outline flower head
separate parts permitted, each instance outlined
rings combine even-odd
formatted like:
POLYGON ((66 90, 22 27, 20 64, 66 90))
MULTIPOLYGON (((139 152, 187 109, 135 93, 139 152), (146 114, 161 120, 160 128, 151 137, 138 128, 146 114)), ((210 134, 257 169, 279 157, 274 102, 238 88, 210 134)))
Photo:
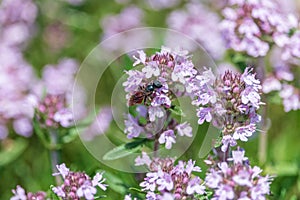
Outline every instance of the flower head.
POLYGON ((86 174, 82 172, 74 172, 69 170, 63 162, 63 164, 56 166, 60 173, 56 173, 52 175, 62 175, 64 182, 61 186, 57 186, 52 188, 53 192, 58 196, 63 198, 64 199, 71 199, 78 200, 82 198, 80 197, 83 197, 88 200, 93 200, 95 195, 97 191, 97 186, 101 188, 102 190, 106 190, 107 185, 103 183, 105 180, 105 178, 103 178, 103 173, 96 173, 92 180, 87 174, 86 174))
POLYGON ((161 51, 149 56, 148 56, 142 51, 137 51, 137 55, 133 57, 135 60, 134 66, 138 65, 142 66, 141 70, 134 69, 127 72, 128 78, 123 84, 127 93, 126 97, 128 101, 128 106, 137 106, 136 108, 137 114, 128 114, 125 123, 125 132, 128 138, 140 137, 144 133, 148 139, 160 138, 158 140, 160 144, 165 144, 166 148, 170 149, 175 142, 176 144, 176 135, 192 137, 192 129, 189 123, 185 122, 179 124, 176 119, 170 118, 171 110, 175 107, 173 104, 175 98, 184 96, 193 97, 194 95, 194 79, 197 73, 197 71, 186 51, 178 50, 172 50, 166 47, 162 47, 161 51), (169 115, 170 120, 165 123, 169 115))
MULTIPOLYGON (((174 164, 174 160, 169 158, 153 158, 150 164, 145 163, 148 167, 150 171, 146 175, 145 180, 139 185, 143 188, 142 190, 147 192, 146 198, 150 200, 151 199, 163 199, 167 198, 174 199, 182 199, 191 197, 196 194, 204 194, 205 188, 201 180, 198 176, 194 176, 191 172, 201 172, 201 168, 195 165, 195 161, 190 160, 187 162, 179 161, 177 165, 174 164)), ((136 161, 140 160, 139 156, 136 161)), ((143 153, 144 157, 147 154, 143 153)))
POLYGON ((22 187, 18 185, 17 188, 12 190, 12 191, 14 195, 14 196, 9 199, 12 200, 46 200, 46 193, 42 191, 39 191, 35 193, 29 192, 26 194, 26 192, 22 187))
POLYGON ((257 111, 262 104, 260 94, 262 88, 259 80, 255 78, 255 74, 251 73, 253 71, 249 68, 246 68, 243 74, 235 73, 227 70, 221 77, 217 78, 211 74, 211 70, 205 70, 202 74, 197 76, 198 84, 199 88, 196 92, 196 98, 192 103, 199 106, 197 114, 199 118, 198 123, 202 125, 205 121, 210 122, 216 127, 221 129, 223 135, 222 144, 223 142, 222 150, 226 151, 227 147, 236 145, 235 140, 247 141, 250 136, 256 131, 256 123, 260 121, 260 117, 257 113, 257 111))
POLYGON ((258 0, 256 1, 229 1, 227 7, 224 8, 222 12, 224 19, 221 23, 221 30, 228 47, 236 51, 244 52, 253 57, 265 56, 269 51, 271 43, 275 43, 277 46, 282 47, 288 44, 290 40, 289 35, 290 31, 297 27, 297 21, 295 16, 281 12, 280 7, 275 1, 267 0, 258 0))
POLYGON ((216 165, 212 165, 206 175, 206 185, 214 191, 213 197, 217 199, 221 198, 226 199, 264 199, 270 192, 270 186, 272 178, 268 176, 263 176, 259 174, 263 171, 257 166, 252 167, 247 163, 247 159, 248 158, 244 157, 245 153, 244 151, 240 149, 236 151, 232 151, 232 158, 228 159, 229 162, 220 162, 216 165))

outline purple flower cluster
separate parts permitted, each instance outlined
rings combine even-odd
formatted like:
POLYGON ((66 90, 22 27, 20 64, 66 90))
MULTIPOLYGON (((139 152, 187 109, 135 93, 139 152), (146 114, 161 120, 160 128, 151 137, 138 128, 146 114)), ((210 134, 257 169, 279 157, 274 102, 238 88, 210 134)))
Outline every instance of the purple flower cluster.
MULTIPOLYGON (((148 4, 149 8, 155 10, 159 10, 171 8, 177 6, 180 2, 180 0, 143 0, 144 2, 148 4)), ((126 4, 133 4, 132 0, 115 0, 116 3, 128 5, 126 4)))
POLYGON ((222 12, 225 19, 221 22, 221 30, 228 47, 239 52, 245 52, 249 55, 254 57, 265 56, 268 52, 271 44, 275 43, 278 47, 283 47, 289 44, 292 47, 287 47, 287 53, 283 56, 287 58, 289 54, 296 55, 299 53, 299 48, 297 44, 293 44, 292 40, 297 40, 297 35, 295 35, 295 39, 289 38, 289 35, 292 30, 297 27, 297 18, 291 14, 285 14, 280 11, 280 6, 275 1, 269 0, 230 0, 227 7, 222 12))
POLYGON ((1 45, 13 47, 21 47, 29 39, 32 34, 32 28, 34 24, 37 13, 37 7, 32 0, 2 0, 0 8, 0 41, 1 45))
POLYGON ((20 135, 27 137, 31 136, 32 130, 31 120, 33 116, 36 101, 31 94, 31 89, 36 79, 31 66, 24 60, 22 53, 22 48, 24 44, 29 38, 31 29, 34 23, 37 13, 37 6, 30 0, 2 0, 0 6, 0 74, 0 140, 5 139, 8 135, 9 131, 7 127, 12 126, 15 132, 20 135))
POLYGON ((9 199, 12 200, 46 200, 46 193, 42 191, 41 191, 34 193, 28 192, 26 195, 26 192, 22 187, 18 185, 16 189, 12 190, 12 191, 14 195, 14 196, 9 199))
POLYGON ((47 95, 43 100, 43 102, 40 102, 37 109, 37 117, 40 122, 40 124, 45 126, 46 127, 58 128, 59 126, 68 127, 73 123, 73 116, 71 112, 67 107, 66 109, 66 100, 64 96, 62 95, 47 95))
POLYGON ((106 132, 110 125, 112 120, 112 111, 110 107, 104 107, 103 109, 102 107, 100 111, 93 122, 85 129, 81 135, 84 140, 90 141, 96 137, 96 136, 104 134, 106 132))
POLYGON ((97 191, 97 186, 103 190, 105 191, 107 189, 107 185, 103 183, 103 182, 107 179, 103 178, 103 172, 101 173, 96 173, 92 180, 87 174, 86 174, 82 172, 73 172, 68 169, 65 165, 66 164, 60 164, 62 165, 57 165, 57 170, 58 168, 59 173, 53 174, 54 176, 59 175, 63 176, 64 182, 61 186, 53 187, 52 189, 55 194, 60 197, 64 200, 79 200, 82 198, 84 198, 88 200, 93 200, 97 191))
POLYGON ((192 88, 194 87, 193 80, 197 73, 197 71, 194 66, 188 54, 188 52, 180 50, 172 50, 166 47, 162 47, 161 51, 156 53, 148 58, 143 51, 138 51, 138 57, 134 56, 136 60, 134 66, 141 64, 142 66, 141 71, 137 70, 132 70, 127 72, 128 76, 129 76, 126 82, 123 83, 125 90, 128 94, 127 99, 131 96, 142 87, 146 86, 152 82, 157 81, 161 84, 160 88, 156 89, 151 98, 151 102, 147 102, 144 104, 154 107, 159 106, 163 106, 167 108, 171 106, 171 100, 173 96, 192 96, 192 88))
POLYGON ((185 10, 176 10, 171 13, 167 19, 167 23, 170 28, 177 30, 189 36, 201 44, 210 54, 213 58, 218 59, 222 58, 225 51, 225 46, 221 37, 220 31, 217 29, 220 20, 217 14, 212 12, 202 4, 194 1, 185 5, 185 10))
POLYGON ((296 76, 293 72, 297 69, 299 63, 295 59, 283 60, 279 57, 281 56, 283 49, 277 51, 273 51, 270 58, 270 61, 272 65, 271 71, 267 74, 265 79, 263 80, 262 87, 262 91, 266 94, 273 92, 278 92, 283 104, 285 112, 288 112, 292 110, 296 110, 300 109, 300 89, 296 87, 297 85, 296 80, 297 82, 296 76))
POLYGON ((299 110, 300 108, 300 90, 296 88, 291 85, 285 84, 283 84, 282 87, 282 89, 280 93, 280 97, 283 99, 283 103, 285 112, 288 112, 292 110, 299 110))
POLYGON ((198 176, 194 176, 191 172, 201 172, 201 168, 195 165, 195 161, 190 160, 187 162, 179 161, 177 165, 174 164, 174 160, 170 158, 155 158, 151 160, 147 154, 143 152, 142 157, 138 157, 136 160, 136 165, 147 165, 150 171, 146 175, 143 182, 139 184, 143 188, 142 190, 147 192, 146 199, 149 200, 177 199, 187 199, 192 197, 197 194, 201 195, 205 193, 205 188, 202 183, 202 180, 198 176))
POLYGON ((292 110, 299 110, 300 108, 300 90, 292 85, 286 82, 286 80, 281 79, 276 76, 272 75, 269 75, 264 81, 262 87, 263 85, 263 89, 262 91, 267 94, 273 91, 280 91, 279 95, 282 99, 285 113, 286 112, 288 112, 292 110))
POLYGON ((30 65, 26 62, 24 60, 21 52, 15 49, 2 46, 0 48, 0 117, 0 139, 4 139, 7 137, 9 130, 8 132, 7 126, 12 123, 14 129, 16 133, 23 136, 28 137, 32 134, 32 129, 31 120, 33 116, 34 112, 34 105, 36 101, 31 94, 31 90, 35 77, 32 69, 30 65))
POLYGON ((261 117, 256 113, 262 103, 260 95, 261 88, 260 81, 255 78, 255 74, 251 73, 252 69, 246 68, 243 74, 226 71, 223 75, 218 78, 216 78, 210 69, 206 70, 201 74, 196 77, 199 87, 198 91, 195 92, 197 97, 193 102, 193 104, 199 106, 197 114, 199 118, 198 123, 202 125, 205 121, 210 122, 216 127, 221 129, 223 137, 222 142, 223 144, 222 151, 226 151, 229 145, 234 147, 236 144, 236 140, 247 141, 250 136, 256 131, 256 123, 260 121, 261 117))
POLYGON ((143 22, 144 14, 143 10, 135 6, 131 5, 123 9, 119 14, 115 15, 109 15, 102 19, 100 23, 103 30, 103 35, 101 40, 103 41, 108 38, 114 36, 115 34, 122 33, 121 35, 111 38, 110 43, 104 43, 102 44, 105 49, 109 51, 117 51, 115 52, 124 51, 132 51, 132 43, 136 46, 145 46, 148 38, 151 38, 151 33, 146 31, 142 32, 144 34, 131 32, 130 34, 127 34, 126 31, 136 28, 139 28, 143 26, 143 22))
POLYGON ((232 157, 227 160, 230 162, 221 162, 215 163, 211 161, 207 163, 213 164, 207 173, 205 178, 206 186, 214 191, 213 199, 217 200, 218 199, 230 200, 234 199, 243 200, 262 200, 266 199, 266 196, 270 194, 270 185, 273 178, 269 176, 265 176, 260 175, 263 170, 256 166, 253 167, 248 164, 248 159, 244 157, 245 151, 239 150, 236 151, 232 151, 232 157))
POLYGON ((174 119, 167 119, 170 115, 170 109, 172 106, 172 100, 177 97, 184 96, 189 96, 193 97, 192 91, 195 86, 193 80, 197 73, 197 72, 186 51, 171 51, 170 49, 163 47, 161 51, 149 57, 142 51, 138 51, 139 57, 134 57, 136 61, 134 65, 142 64, 142 70, 131 70, 126 72, 128 75, 127 81, 123 83, 125 90, 127 93, 126 97, 128 101, 129 106, 138 105, 137 110, 140 114, 136 117, 129 114, 125 123, 125 132, 129 138, 139 137, 141 133, 145 133, 148 138, 154 138, 158 132, 159 134, 159 144, 165 144, 167 150, 171 148, 172 144, 176 142, 176 138, 175 131, 178 135, 192 137, 192 129, 187 122, 180 124, 174 119), (140 116, 146 118, 148 123, 142 125, 139 121, 140 116), (166 127, 163 127, 166 120, 169 122, 166 127))
POLYGON ((37 108, 37 112, 38 118, 42 123, 48 127, 56 127, 60 126, 65 127, 70 127, 74 122, 74 115, 70 107, 72 104, 76 103, 76 112, 81 113, 75 116, 80 117, 84 116, 85 112, 85 97, 83 91, 81 97, 76 98, 76 102, 72 102, 72 91, 74 82, 75 74, 78 68, 78 64, 75 60, 71 59, 63 59, 56 66, 52 65, 47 65, 43 72, 43 77, 40 83, 36 89, 37 96, 41 99, 37 108), (46 96, 42 97, 43 90, 46 90, 46 96))
POLYGON ((283 52, 282 56, 281 56, 283 60, 287 60, 293 58, 300 58, 300 31, 299 29, 289 38, 285 39, 285 42, 282 44, 283 48, 283 52))

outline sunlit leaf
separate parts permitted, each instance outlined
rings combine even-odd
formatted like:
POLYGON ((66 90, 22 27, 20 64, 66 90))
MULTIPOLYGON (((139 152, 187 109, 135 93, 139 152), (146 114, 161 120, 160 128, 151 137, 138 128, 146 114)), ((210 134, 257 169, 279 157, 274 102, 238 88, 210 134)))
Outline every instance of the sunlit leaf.
POLYGON ((19 157, 25 150, 28 145, 28 141, 25 139, 19 138, 15 140, 9 140, 8 143, 5 148, 4 147, 0 153, 0 166, 3 166, 13 161, 19 157))

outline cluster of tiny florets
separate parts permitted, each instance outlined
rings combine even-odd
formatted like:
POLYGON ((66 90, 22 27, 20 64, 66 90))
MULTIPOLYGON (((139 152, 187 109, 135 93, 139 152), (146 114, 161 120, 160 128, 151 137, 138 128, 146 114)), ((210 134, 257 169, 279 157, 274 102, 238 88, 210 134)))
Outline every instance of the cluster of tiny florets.
POLYGON ((30 192, 26 193, 26 192, 22 187, 18 185, 15 190, 14 188, 12 191, 14 195, 14 196, 11 197, 10 200, 46 200, 46 192, 40 191, 39 191, 35 193, 30 192))
POLYGON ((250 136, 256 131, 256 123, 259 122, 261 117, 256 113, 262 103, 260 95, 261 86, 259 80, 255 78, 255 74, 251 73, 251 69, 247 68, 243 74, 235 73, 228 71, 217 79, 210 70, 207 70, 197 77, 199 89, 196 93, 197 97, 193 102, 193 104, 199 106, 197 114, 199 118, 198 123, 202 125, 205 121, 210 122, 216 127, 222 130, 223 138, 222 142, 223 142, 222 150, 226 151, 228 145, 232 146, 236 146, 236 140, 247 141, 250 136))
POLYGON ((146 198, 149 200, 162 200, 167 198, 167 195, 171 199, 187 199, 192 197, 197 194, 201 195, 205 193, 205 188, 201 179, 197 176, 192 175, 192 172, 201 172, 201 168, 195 165, 195 161, 190 160, 187 162, 179 161, 177 165, 174 164, 174 159, 168 158, 155 158, 151 160, 146 153, 143 152, 142 156, 136 159, 136 165, 147 165, 150 171, 146 175, 145 180, 139 185, 143 188, 142 190, 147 192, 146 198))
POLYGON ((125 132, 128 138, 133 138, 138 137, 143 133, 149 138, 157 137, 156 133, 159 133, 159 144, 165 144, 167 150, 171 148, 172 144, 176 142, 176 134, 181 136, 185 135, 191 137, 192 135, 192 127, 186 122, 180 124, 174 119, 170 119, 167 125, 164 126, 164 122, 170 114, 170 110, 172 107, 172 101, 179 96, 193 96, 193 90, 194 84, 193 80, 197 72, 190 58, 185 51, 173 51, 167 48, 162 48, 162 50, 149 57, 142 51, 138 51, 138 57, 134 56, 135 60, 134 66, 138 65, 142 65, 142 70, 131 70, 127 72, 128 76, 127 81, 123 83, 125 90, 127 93, 126 97, 130 106, 138 105, 136 109, 139 114, 135 116, 128 114, 125 123, 125 132), (147 123, 141 124, 139 118, 142 117, 146 119, 147 123))
POLYGON ((92 179, 86 174, 82 172, 73 172, 68 169, 65 165, 66 164, 62 164, 57 166, 59 173, 52 175, 60 175, 64 178, 64 182, 61 186, 53 187, 52 189, 55 194, 65 200, 78 200, 82 198, 80 197, 83 197, 88 200, 93 200, 97 191, 97 190, 96 186, 100 187, 102 190, 106 190, 107 186, 107 185, 102 183, 107 179, 103 178, 103 173, 97 173, 92 179))
MULTIPOLYGON (((296 17, 290 14, 288 15, 281 12, 278 5, 275 1, 269 0, 241 0, 243 1, 229 0, 226 8, 224 8, 222 12, 225 19, 222 21, 221 25, 222 33, 229 48, 239 52, 245 52, 249 55, 254 57, 265 56, 270 49, 271 44, 275 43, 277 46, 282 47, 291 44, 289 35, 292 30, 297 27, 297 21, 296 17)), ((282 57, 288 57, 287 53, 282 57)))
POLYGON ((63 95, 48 95, 42 100, 44 101, 40 102, 37 108, 37 117, 41 124, 47 127, 54 127, 58 128, 60 126, 66 127, 70 126, 73 122, 73 116, 70 110, 70 109, 67 108, 65 96, 63 95))
POLYGON ((205 181, 206 182, 206 186, 214 191, 213 199, 222 199, 227 200, 231 199, 256 200, 262 200, 266 199, 266 196, 270 194, 270 185, 273 177, 268 176, 264 176, 260 175, 263 170, 256 166, 253 167, 248 164, 248 159, 244 157, 245 151, 238 150, 236 151, 232 151, 232 158, 230 158, 225 162, 219 162, 215 163, 210 161, 205 161, 211 165, 211 167, 207 173, 205 181))

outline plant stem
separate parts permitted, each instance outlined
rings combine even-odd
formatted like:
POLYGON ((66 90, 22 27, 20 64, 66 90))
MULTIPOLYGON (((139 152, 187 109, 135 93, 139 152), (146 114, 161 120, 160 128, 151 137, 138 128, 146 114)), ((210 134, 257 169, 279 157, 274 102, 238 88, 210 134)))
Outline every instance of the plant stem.
MULTIPOLYGON (((58 172, 56 166, 57 165, 59 164, 60 155, 59 154, 59 150, 56 148, 55 147, 57 144, 58 140, 58 136, 56 131, 55 130, 51 130, 49 131, 52 144, 53 148, 50 149, 50 160, 52 169, 52 173, 56 173, 58 172)), ((55 180, 57 185, 59 185, 63 182, 62 181, 60 177, 61 176, 55 176, 55 180)))
POLYGON ((154 151, 153 155, 155 158, 158 157, 159 143, 158 139, 159 139, 160 134, 156 134, 154 143, 154 147, 153 151, 154 151))

